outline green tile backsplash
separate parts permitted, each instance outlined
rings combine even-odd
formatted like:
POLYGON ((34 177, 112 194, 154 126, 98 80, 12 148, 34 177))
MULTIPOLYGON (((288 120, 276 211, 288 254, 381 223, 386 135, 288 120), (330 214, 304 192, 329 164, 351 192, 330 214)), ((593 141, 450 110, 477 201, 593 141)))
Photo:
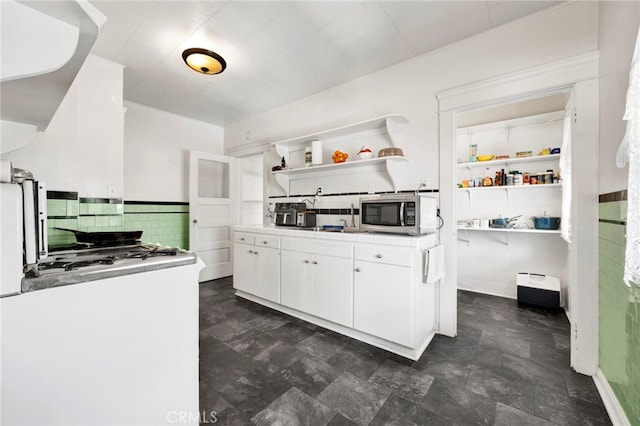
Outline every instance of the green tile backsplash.
MULTIPOLYGON (((631 424, 640 426, 640 286, 627 287, 622 281, 625 249, 625 227, 621 224, 600 222, 599 253, 599 364, 631 424)), ((600 220, 625 221, 627 201, 600 202, 600 220)))
POLYGON ((141 241, 173 247, 188 249, 188 204, 182 203, 124 202, 120 199, 78 198, 77 193, 56 191, 49 193, 47 203, 49 245, 53 247, 75 243, 75 237, 72 233, 55 229, 59 227, 74 229, 90 232, 130 230, 143 230, 141 241), (75 195, 75 199, 68 199, 75 195))
POLYGON ((142 203, 138 202, 134 204, 126 202, 124 206, 125 230, 143 230, 142 240, 147 242, 156 243, 172 247, 176 247, 188 249, 189 245, 189 216, 188 205, 181 203, 142 203))

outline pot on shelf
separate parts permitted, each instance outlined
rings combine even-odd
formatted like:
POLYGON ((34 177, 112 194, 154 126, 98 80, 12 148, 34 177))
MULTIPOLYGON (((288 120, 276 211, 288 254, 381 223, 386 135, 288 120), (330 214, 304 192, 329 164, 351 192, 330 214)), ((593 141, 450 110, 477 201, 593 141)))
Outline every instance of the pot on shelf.
POLYGON ((522 216, 520 215, 509 218, 504 218, 500 217, 495 219, 491 219, 489 223, 491 228, 505 228, 514 226, 511 224, 518 218, 522 216))
POLYGON ((541 217, 533 217, 535 229, 548 230, 556 230, 559 228, 561 219, 560 217, 550 217, 545 215, 541 217))

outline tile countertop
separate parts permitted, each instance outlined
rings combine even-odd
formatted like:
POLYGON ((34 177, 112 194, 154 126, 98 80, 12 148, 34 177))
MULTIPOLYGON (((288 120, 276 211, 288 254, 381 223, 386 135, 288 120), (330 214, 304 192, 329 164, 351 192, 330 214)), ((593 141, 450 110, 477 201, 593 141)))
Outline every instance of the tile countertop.
POLYGON ((397 234, 391 234, 372 232, 359 232, 355 233, 343 232, 335 232, 308 230, 292 227, 286 227, 271 225, 237 225, 232 227, 233 231, 266 234, 284 237, 310 238, 319 240, 334 241, 339 241, 355 243, 411 247, 421 249, 432 247, 438 244, 439 238, 438 232, 434 233, 416 236, 397 234))

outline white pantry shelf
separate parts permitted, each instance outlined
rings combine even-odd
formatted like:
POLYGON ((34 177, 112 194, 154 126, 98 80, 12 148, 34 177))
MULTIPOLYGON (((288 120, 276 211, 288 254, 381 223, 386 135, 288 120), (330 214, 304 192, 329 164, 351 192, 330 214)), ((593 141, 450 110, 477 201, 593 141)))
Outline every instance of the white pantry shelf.
POLYGON ((563 183, 557 183, 555 184, 545 184, 523 185, 495 186, 481 187, 462 188, 458 188, 455 190, 466 192, 487 191, 504 190, 508 191, 515 190, 532 190, 546 188, 561 188, 563 183))
POLYGON ((459 163, 455 166, 460 169, 465 168, 469 169, 473 168, 488 167, 496 165, 504 165, 506 166, 514 164, 520 164, 525 163, 547 161, 552 161, 559 160, 561 154, 552 154, 548 155, 541 155, 525 157, 504 159, 497 160, 483 161, 471 162, 459 163))
POLYGON ((551 234, 560 234, 560 230, 553 230, 531 229, 527 228, 527 229, 500 228, 476 228, 460 226, 456 229, 460 230, 476 232, 491 232, 514 233, 528 233, 551 234))

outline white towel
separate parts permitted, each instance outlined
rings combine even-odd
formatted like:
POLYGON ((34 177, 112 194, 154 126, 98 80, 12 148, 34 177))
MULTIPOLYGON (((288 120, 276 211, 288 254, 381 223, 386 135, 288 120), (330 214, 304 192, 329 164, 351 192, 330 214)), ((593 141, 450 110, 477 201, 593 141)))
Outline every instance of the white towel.
POLYGON ((632 60, 626 102, 626 109, 623 119, 627 121, 626 131, 618 151, 616 160, 618 167, 623 167, 628 160, 629 171, 628 186, 627 218, 625 263, 623 279, 626 285, 630 286, 632 281, 640 287, 640 31, 639 31, 632 60))
POLYGON ((439 245, 425 251, 424 267, 423 274, 423 282, 430 284, 434 284, 445 277, 444 250, 444 245, 439 245))

